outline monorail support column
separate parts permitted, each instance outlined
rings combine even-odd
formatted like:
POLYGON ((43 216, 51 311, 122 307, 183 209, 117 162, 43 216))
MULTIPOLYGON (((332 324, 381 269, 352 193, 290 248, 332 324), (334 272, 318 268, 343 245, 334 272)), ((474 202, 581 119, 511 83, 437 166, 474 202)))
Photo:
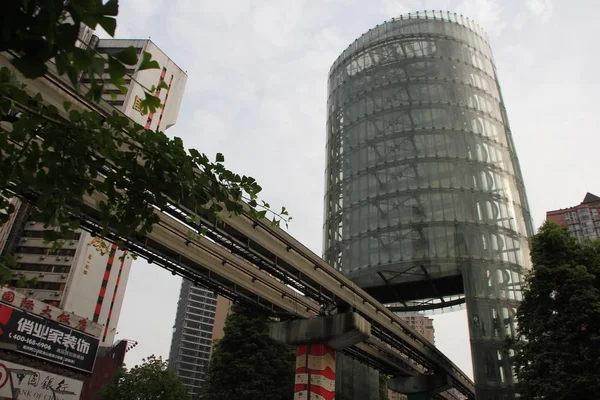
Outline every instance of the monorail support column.
POLYGON ((447 390, 453 387, 452 382, 449 376, 444 374, 436 374, 434 375, 392 378, 388 382, 388 387, 392 390, 401 393, 406 394, 408 400, 428 400, 433 398, 432 396, 447 390))
POLYGON ((371 325, 364 318, 352 312, 329 316, 325 316, 302 320, 293 320, 276 323, 270 326, 270 337, 275 340, 297 346, 295 389, 294 400, 333 400, 335 396, 335 365, 336 351, 344 349, 364 341, 370 337, 371 325))

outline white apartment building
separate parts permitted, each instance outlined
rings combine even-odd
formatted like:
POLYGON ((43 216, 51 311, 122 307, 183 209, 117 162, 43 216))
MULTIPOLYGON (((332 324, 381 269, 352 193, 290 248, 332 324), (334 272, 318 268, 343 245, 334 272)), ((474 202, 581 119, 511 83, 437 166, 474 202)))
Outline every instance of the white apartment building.
MULTIPOLYGON (((158 62, 160 69, 152 69, 139 71, 133 67, 129 69, 125 81, 128 86, 128 91, 124 95, 118 88, 107 84, 103 98, 109 103, 118 108, 131 119, 147 129, 164 131, 174 125, 177 119, 188 75, 183 71, 150 40, 124 39, 100 39, 96 47, 97 52, 105 54, 112 54, 117 53, 130 46, 136 48, 140 64, 143 58, 143 51, 152 54, 152 59, 158 62), (144 88, 158 87, 163 80, 167 85, 169 89, 158 89, 154 94, 159 97, 163 106, 154 113, 142 114, 138 102, 144 98, 144 88)), ((81 83, 86 84, 90 80, 84 75, 81 83)))
MULTIPOLYGON (((109 346, 113 343, 132 262, 132 258, 111 244, 84 231, 79 231, 60 248, 55 249, 43 240, 43 224, 29 219, 29 206, 14 199, 15 209, 9 222, 0 227, 0 253, 14 255, 17 264, 14 270, 14 284, 23 277, 29 280, 35 278, 35 283, 24 292, 28 295, 86 318, 103 326, 100 345, 109 346)), ((135 46, 141 59, 144 51, 149 52, 162 68, 140 71, 132 69, 126 81, 130 85, 125 95, 119 91, 116 97, 110 95, 116 90, 108 87, 103 98, 134 121, 147 128, 165 130, 174 125, 178 115, 187 79, 187 75, 150 40, 101 40, 88 29, 82 29, 80 46, 93 46, 101 53, 119 52, 126 47, 135 46), (160 98, 163 106, 154 113, 143 115, 136 104, 144 96, 141 84, 147 87, 156 86, 164 80, 169 88, 156 91, 155 95, 160 98)), ((85 85, 85 74, 81 80, 85 85)))

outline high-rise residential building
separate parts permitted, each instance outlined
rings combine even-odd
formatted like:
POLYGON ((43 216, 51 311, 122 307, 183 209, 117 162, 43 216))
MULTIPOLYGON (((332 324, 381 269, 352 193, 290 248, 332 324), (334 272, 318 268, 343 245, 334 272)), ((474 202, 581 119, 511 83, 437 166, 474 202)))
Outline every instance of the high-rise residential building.
POLYGON ((100 338, 103 344, 112 344, 114 338, 132 260, 130 256, 119 250, 114 245, 83 231, 78 231, 59 248, 53 248, 53 243, 45 243, 43 236, 44 228, 42 223, 28 220, 28 206, 20 206, 15 219, 23 222, 13 225, 5 245, 4 254, 13 254, 16 262, 13 278, 15 282, 22 278, 29 280, 35 279, 35 284, 24 290, 28 295, 65 310, 85 317, 92 321, 104 326, 104 331, 100 338))
MULTIPOLYGON (((409 326, 431 343, 435 345, 435 336, 433 323, 433 319, 421 314, 406 314, 404 315, 398 315, 401 319, 408 323, 409 326)), ((404 394, 398 393, 388 389, 388 400, 406 400, 407 396, 404 394)))
MULTIPOLYGON (((101 345, 112 345, 117 329, 117 325, 132 262, 132 258, 113 245, 84 231, 77 231, 74 237, 66 240, 60 250, 43 241, 43 224, 29 219, 29 206, 14 199, 15 211, 8 222, 0 228, 0 252, 14 255, 16 262, 14 279, 36 279, 36 283, 25 291, 31 296, 87 318, 104 326, 101 345)), ((129 46, 135 47, 139 55, 148 51, 162 68, 139 71, 132 67, 126 80, 128 90, 125 95, 119 91, 114 98, 116 88, 107 85, 103 98, 134 121, 147 128, 165 130, 174 125, 178 115, 187 79, 187 75, 156 46, 149 40, 111 40, 98 39, 87 27, 82 27, 79 45, 95 47, 98 52, 108 54, 120 51, 129 46), (164 80, 169 88, 156 90, 155 96, 159 97, 163 106, 156 113, 143 115, 136 104, 143 95, 142 85, 147 87, 158 86, 164 80)), ((85 74, 81 83, 86 84, 85 74)))
POLYGON ((409 314, 407 315, 400 315, 401 319, 408 323, 409 326, 431 343, 435 345, 435 337, 434 332, 433 319, 421 314, 409 314))
POLYGON ((231 301, 215 294, 211 291, 202 287, 194 286, 189 280, 183 280, 181 287, 174 326, 169 359, 169 368, 174 371, 184 385, 188 387, 192 399, 201 398, 210 359, 215 341, 222 338, 226 319, 231 306, 231 301))
MULTIPOLYGON (((177 119, 188 75, 180 68, 159 48, 150 40, 128 39, 99 39, 95 47, 100 54, 115 54, 129 47, 135 48, 139 58, 138 66, 134 66, 127 70, 125 81, 128 88, 127 93, 123 93, 112 84, 105 85, 103 97, 108 103, 116 107, 134 121, 148 129, 164 131, 174 125, 177 119), (162 82, 166 82, 167 88, 157 89, 154 94, 159 97, 163 106, 154 113, 143 114, 140 107, 140 102, 145 96, 145 88, 158 87, 162 82), (151 54, 153 59, 160 65, 159 69, 138 70, 139 65, 142 61, 144 52, 151 54)), ((83 84, 90 83, 90 77, 84 74, 81 80, 83 84)), ((109 78, 108 71, 105 71, 105 80, 109 78)))
MULTIPOLYGON (((505 337, 514 333, 516 309, 520 298, 524 271, 530 267, 528 237, 533 230, 525 189, 490 47, 484 30, 468 18, 449 12, 428 11, 400 16, 375 27, 347 47, 331 67, 328 84, 326 180, 324 238, 324 259, 381 302, 400 304, 394 311, 416 312, 466 303, 477 399, 515 399, 515 380, 510 358, 502 352, 505 337)), ((336 385, 336 399, 357 398, 336 385)))
POLYGON ((568 228, 571 233, 581 242, 590 239, 600 239, 600 197, 588 192, 580 204, 569 208, 550 211, 546 212, 546 218, 568 228))

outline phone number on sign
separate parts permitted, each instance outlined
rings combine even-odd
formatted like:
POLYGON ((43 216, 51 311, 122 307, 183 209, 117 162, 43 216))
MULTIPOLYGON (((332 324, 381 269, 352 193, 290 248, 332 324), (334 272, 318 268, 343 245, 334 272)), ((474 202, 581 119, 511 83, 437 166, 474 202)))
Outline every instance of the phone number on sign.
POLYGON ((9 338, 13 339, 20 342, 26 343, 30 345, 49 350, 51 349, 51 345, 36 341, 36 340, 17 334, 9 333, 9 338))

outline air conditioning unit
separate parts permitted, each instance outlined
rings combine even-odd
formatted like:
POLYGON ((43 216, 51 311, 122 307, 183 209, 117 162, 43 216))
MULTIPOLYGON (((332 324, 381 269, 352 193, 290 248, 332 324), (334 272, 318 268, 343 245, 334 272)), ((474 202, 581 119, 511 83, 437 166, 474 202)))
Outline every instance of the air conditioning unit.
POLYGON ((27 242, 28 240, 29 239, 25 237, 23 238, 22 239, 23 242, 27 242))
POLYGON ((22 254, 18 254, 17 257, 18 259, 22 259, 23 257, 23 255, 22 254))
POLYGON ((64 257, 64 261, 70 261, 70 258, 66 257, 64 257))
POLYGON ((35 225, 36 222, 34 221, 29 221, 29 225, 35 225))
POLYGON ((34 294, 34 290, 28 290, 28 292, 27 293, 31 295, 32 294, 34 294))
POLYGON ((70 243, 72 245, 76 244, 76 241, 75 240, 71 240, 70 243))
POLYGON ((58 261, 61 261, 63 259, 60 257, 56 257, 57 262, 58 261))
POLYGON ((44 273, 40 273, 39 275, 40 277, 44 277, 46 275, 44 273))
POLYGON ((45 256, 42 255, 42 257, 41 255, 39 259, 41 260, 45 260, 45 256))
POLYGON ((52 295, 56 297, 60 297, 60 292, 56 292, 52 294, 52 295))
POLYGON ((65 279, 66 277, 67 279, 67 275, 65 274, 61 274, 61 278, 65 279))

